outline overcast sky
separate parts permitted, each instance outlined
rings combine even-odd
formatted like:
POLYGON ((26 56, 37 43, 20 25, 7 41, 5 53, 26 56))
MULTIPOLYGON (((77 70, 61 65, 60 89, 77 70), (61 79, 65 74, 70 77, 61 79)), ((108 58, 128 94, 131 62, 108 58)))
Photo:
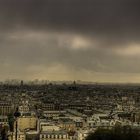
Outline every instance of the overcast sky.
POLYGON ((30 80, 35 79, 60 80, 78 80, 98 82, 140 82, 140 0, 0 0, 0 80, 9 79, 17 79, 30 80))

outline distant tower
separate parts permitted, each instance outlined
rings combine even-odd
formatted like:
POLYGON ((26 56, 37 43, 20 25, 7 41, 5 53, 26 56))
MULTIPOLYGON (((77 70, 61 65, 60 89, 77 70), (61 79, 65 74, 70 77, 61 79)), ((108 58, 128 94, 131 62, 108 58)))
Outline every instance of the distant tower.
POLYGON ((73 85, 76 86, 76 81, 73 81, 73 85))
POLYGON ((73 81, 72 88, 73 90, 77 90, 77 86, 76 81, 73 81))
POLYGON ((20 90, 22 94, 23 88, 23 84, 24 84, 23 80, 21 80, 20 86, 20 90))
POLYGON ((23 86, 23 80, 21 80, 20 86, 23 86))

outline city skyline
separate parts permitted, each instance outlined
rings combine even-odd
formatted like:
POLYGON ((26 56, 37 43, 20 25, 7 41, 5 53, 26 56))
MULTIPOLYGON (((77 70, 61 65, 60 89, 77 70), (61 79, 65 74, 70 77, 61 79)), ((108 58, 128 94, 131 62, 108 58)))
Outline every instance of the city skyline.
POLYGON ((140 22, 139 15, 140 11, 139 7, 140 3, 138 0, 93 0, 27 0, 22 1, 16 0, 11 1, 9 0, 0 0, 0 80, 11 79, 17 79, 30 80, 37 79, 59 81, 72 81, 77 80, 97 82, 135 83, 140 83, 140 40, 139 42, 140 32, 139 28, 140 22))

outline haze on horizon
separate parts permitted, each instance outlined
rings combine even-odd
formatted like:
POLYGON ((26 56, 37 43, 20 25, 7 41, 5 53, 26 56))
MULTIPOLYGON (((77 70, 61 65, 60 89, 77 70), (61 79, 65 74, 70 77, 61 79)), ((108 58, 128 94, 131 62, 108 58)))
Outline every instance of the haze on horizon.
POLYGON ((9 79, 18 79, 29 80, 36 79, 59 80, 77 80, 99 82, 128 82, 135 83, 140 82, 140 7, 140 0, 0 0, 0 80, 9 79))

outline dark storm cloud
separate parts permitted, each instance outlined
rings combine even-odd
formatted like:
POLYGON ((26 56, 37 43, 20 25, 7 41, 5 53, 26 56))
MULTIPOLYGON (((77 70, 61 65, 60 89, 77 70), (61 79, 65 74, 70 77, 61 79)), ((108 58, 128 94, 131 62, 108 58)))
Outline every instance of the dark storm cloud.
POLYGON ((135 39, 133 40, 139 39, 140 20, 139 16, 140 10, 139 6, 140 4, 139 0, 11 0, 0 0, 1 28, 6 27, 4 28, 20 27, 20 26, 43 30, 47 29, 58 30, 75 31, 83 33, 90 35, 94 35, 98 37, 103 37, 107 39, 110 38, 116 42, 119 40, 120 42, 127 41, 128 38, 135 39))
POLYGON ((6 76, 13 77, 27 78, 32 78, 36 77, 41 78, 46 78, 45 75, 50 76, 52 72, 52 79, 82 79, 95 80, 102 76, 104 77, 99 79, 107 82, 109 77, 111 81, 116 81, 117 76, 114 74, 127 73, 127 79, 131 79, 135 74, 139 74, 140 69, 139 64, 140 66, 140 40, 140 20, 139 16, 140 10, 140 0, 0 0, 0 62, 1 72, 0 77, 2 78, 6 76), (131 78, 128 76, 131 72, 131 78), (61 77, 57 77, 60 73, 61 77))
MULTIPOLYGON (((139 73, 140 69, 138 66, 140 62, 138 61, 140 58, 139 54, 135 56, 135 52, 131 54, 126 53, 126 57, 125 57, 121 54, 120 50, 117 51, 113 49, 111 50, 108 48, 93 47, 94 45, 94 41, 88 44, 90 46, 84 46, 85 48, 78 46, 77 41, 75 44, 75 38, 77 38, 77 36, 71 35, 66 36, 66 34, 62 34, 49 32, 45 33, 40 33, 28 31, 24 32, 19 31, 15 33, 10 33, 7 37, 2 43, 1 41, 0 57, 3 64, 12 64, 18 66, 22 68, 27 68, 33 65, 34 66, 44 66, 48 68, 52 66, 50 65, 61 64, 65 66, 69 69, 70 68, 74 69, 77 71, 84 70, 98 72, 112 73, 114 72, 139 73)), ((135 50, 139 53, 140 50, 135 50)))

